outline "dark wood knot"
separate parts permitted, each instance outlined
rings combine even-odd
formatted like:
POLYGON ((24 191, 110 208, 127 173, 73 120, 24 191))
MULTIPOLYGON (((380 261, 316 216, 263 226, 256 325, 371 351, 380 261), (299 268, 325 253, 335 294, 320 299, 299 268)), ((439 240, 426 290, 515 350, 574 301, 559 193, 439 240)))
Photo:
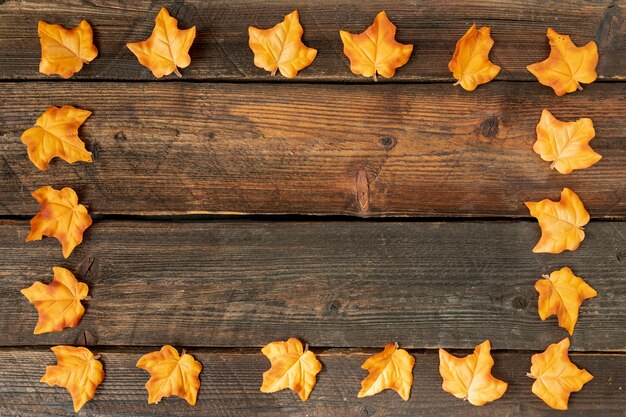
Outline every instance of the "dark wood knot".
POLYGON ((127 141, 127 137, 125 133, 126 132, 120 131, 116 133, 115 132, 114 138, 116 141, 125 142, 127 141))
POLYGON ((381 137, 378 141, 381 146, 386 150, 390 150, 394 148, 396 146, 397 142, 396 138, 392 136, 383 136, 385 137, 381 137))
POLYGON ((517 295, 517 296, 513 298, 512 303, 513 308, 514 308, 521 311, 526 309, 528 305, 528 300, 522 295, 517 295))
POLYGON ((496 137, 498 133, 499 129, 499 117, 493 116, 483 121, 480 126, 480 132, 481 136, 488 139, 492 139, 496 137))

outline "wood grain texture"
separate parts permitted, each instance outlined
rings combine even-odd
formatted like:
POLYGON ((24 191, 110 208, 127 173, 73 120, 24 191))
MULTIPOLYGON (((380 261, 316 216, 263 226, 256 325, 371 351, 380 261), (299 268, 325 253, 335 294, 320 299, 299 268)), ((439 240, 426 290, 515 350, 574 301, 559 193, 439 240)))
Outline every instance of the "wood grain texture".
MULTIPOLYGON (((356 398, 361 379, 368 373, 358 368, 371 352, 339 350, 323 351, 317 356, 324 366, 308 402, 302 402, 293 392, 286 390, 271 395, 259 392, 263 372, 269 368, 269 361, 259 352, 201 352, 186 350, 203 364, 197 405, 193 408, 179 398, 166 398, 157 405, 148 405, 144 386, 149 374, 135 367, 136 360, 149 350, 102 352, 95 350, 101 354, 107 376, 94 397, 81 411, 80 415, 98 417, 129 416, 139 417, 158 416, 266 416, 287 415, 295 417, 366 417, 370 416, 383 417, 425 416, 434 417, 484 417, 489 416, 534 417, 562 416, 564 412, 552 410, 531 392, 532 380, 524 375, 529 371, 531 353, 494 353, 494 375, 510 384, 502 399, 481 407, 475 407, 442 391, 436 351, 412 354, 417 358, 410 401, 402 401, 396 393, 388 390, 378 395, 361 399, 356 398)), ((66 416, 71 408, 70 396, 65 389, 38 383, 45 370, 45 366, 55 364, 52 352, 6 350, 0 352, 0 413, 4 416, 66 416)), ((623 417, 626 382, 626 355, 599 355, 575 354, 570 357, 576 365, 589 371, 595 377, 579 392, 571 395, 567 416, 588 417, 596 414, 605 417, 623 417)), ((460 355, 467 352, 453 352, 460 355)))
POLYGON ((253 65, 253 55, 248 46, 248 25, 269 28, 281 21, 283 16, 298 8, 305 31, 304 43, 319 50, 318 58, 294 80, 362 82, 367 79, 351 74, 339 35, 341 28, 358 34, 366 29, 380 10, 386 10, 398 29, 399 42, 415 44, 412 59, 390 81, 453 81, 447 66, 458 40, 473 23, 490 26, 495 42, 491 55, 493 61, 503 68, 496 80, 535 80, 525 67, 548 56, 549 48, 546 33, 548 26, 571 36, 578 45, 594 40, 598 44, 600 55, 598 70, 600 80, 622 80, 626 78, 625 6, 622 1, 606 0, 565 3, 555 0, 510 1, 488 0, 477 2, 428 0, 416 2, 409 0, 364 1, 350 0, 339 2, 332 0, 305 1, 299 0, 205 1, 201 0, 156 2, 145 0, 126 2, 111 0, 90 1, 66 0, 50 2, 27 0, 0 1, 0 79, 50 79, 38 72, 40 53, 37 26, 38 19, 73 27, 86 18, 94 28, 96 44, 100 52, 98 58, 76 75, 75 79, 154 80, 149 71, 138 62, 124 44, 145 39, 150 35, 159 8, 165 5, 185 29, 196 24, 198 36, 191 50, 192 65, 183 71, 184 80, 245 80, 286 81, 281 77, 274 77, 253 65))
POLYGON ((498 349, 539 349, 567 333, 557 325, 555 317, 543 322, 538 317, 534 284, 541 275, 568 265, 600 293, 583 304, 571 348, 577 351, 626 351, 626 289, 624 285, 626 246, 626 222, 592 222, 586 227, 587 237, 578 250, 557 256, 530 252, 540 233, 535 222, 277 222, 222 221, 204 222, 97 221, 87 233, 85 243, 77 248, 68 261, 63 260, 59 243, 52 239, 24 243, 29 227, 25 221, 0 222, 0 291, 2 342, 5 346, 73 344, 85 339, 102 346, 131 346, 171 344, 213 347, 260 347, 272 340, 298 336, 316 347, 376 347, 395 339, 407 348, 470 348, 488 337, 498 349), (37 312, 18 291, 36 280, 50 281, 54 265, 67 267, 88 283, 92 299, 86 302, 87 310, 79 327, 58 333, 33 335, 37 312))
POLYGON ((592 84, 582 92, 559 98, 536 83, 491 83, 472 93, 439 84, 355 86, 329 85, 162 83, 4 83, 0 114, 0 215, 35 214, 39 208, 30 194, 42 185, 72 186, 94 214, 251 213, 342 214, 365 216, 530 216, 523 202, 557 198, 563 186, 578 192, 593 218, 623 217, 626 212, 625 186, 626 180, 626 84, 592 84), (43 173, 29 161, 20 136, 49 105, 71 104, 94 112, 79 131, 96 162, 69 165, 58 159, 43 173), (597 135, 591 144, 604 158, 593 167, 562 176, 532 151, 536 127, 543 107, 562 120, 592 117, 597 135))

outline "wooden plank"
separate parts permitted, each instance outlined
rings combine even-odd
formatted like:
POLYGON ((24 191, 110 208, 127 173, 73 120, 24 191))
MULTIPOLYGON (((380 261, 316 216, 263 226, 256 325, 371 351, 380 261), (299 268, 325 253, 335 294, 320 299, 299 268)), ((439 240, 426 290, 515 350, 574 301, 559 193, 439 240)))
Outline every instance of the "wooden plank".
POLYGON ((498 80, 535 80, 525 67, 548 56, 549 48, 545 34, 548 27, 571 36, 578 45, 595 40, 600 52, 598 71, 600 80, 624 80, 626 76, 625 56, 626 50, 623 2, 608 0, 589 2, 574 2, 565 6, 558 0, 534 0, 524 1, 486 0, 479 2, 425 0, 418 3, 410 0, 363 1, 351 0, 340 2, 333 0, 304 1, 282 0, 271 1, 271 8, 266 1, 210 1, 194 0, 185 2, 136 0, 132 2, 105 1, 91 2, 72 0, 49 2, 22 0, 24 1, 0 1, 0 79, 50 79, 38 72, 40 50, 37 32, 37 21, 41 19, 71 27, 86 19, 94 26, 96 44, 100 52, 99 57, 74 77, 78 79, 153 80, 151 73, 138 63, 124 44, 145 39, 150 35, 159 8, 164 5, 179 19, 181 28, 197 25, 197 38, 191 50, 192 65, 183 71, 185 80, 261 80, 284 81, 284 77, 273 77, 253 65, 253 56, 248 46, 248 25, 267 28, 282 20, 283 16, 298 8, 305 31, 304 42, 320 51, 313 65, 302 72, 295 81, 322 81, 364 82, 364 78, 351 74, 339 35, 340 28, 356 33, 366 30, 379 10, 386 10, 398 29, 397 40, 415 45, 412 59, 390 81, 453 81, 447 66, 458 40, 472 23, 491 26, 495 45, 491 55, 494 62, 502 67, 498 80))
MULTIPOLYGON (((268 395, 259 392, 263 372, 269 368, 269 361, 259 352, 239 353, 235 351, 207 352, 188 351, 203 363, 198 401, 193 408, 179 398, 166 398, 157 405, 148 405, 144 386, 149 376, 146 372, 134 367, 138 358, 150 349, 128 351, 101 352, 107 376, 93 399, 81 411, 81 415, 98 417, 127 416, 141 417, 164 416, 273 416, 281 414, 292 416, 392 416, 397 417, 423 415, 434 416, 485 416, 536 417, 561 416, 562 412, 551 409, 531 392, 532 379, 525 377, 530 367, 530 353, 494 353, 494 375, 509 383, 508 390, 501 399, 484 407, 474 407, 442 391, 436 351, 414 354, 416 361, 411 399, 405 403, 395 392, 386 391, 378 395, 361 399, 357 398, 361 379, 368 373, 358 368, 372 351, 364 352, 337 350, 323 352, 318 356, 324 367, 318 378, 318 382, 307 402, 303 402, 290 390, 268 395)), ((4 416, 65 416, 71 412, 71 402, 68 392, 61 388, 48 386, 39 382, 47 366, 55 363, 53 353, 42 351, 5 350, 0 352, 0 413, 4 416)), ((580 392, 572 394, 567 415, 583 417, 598 415, 609 417, 623 416, 626 400, 623 391, 626 387, 626 355, 599 355, 576 354, 570 357, 576 365, 589 371, 595 377, 580 392)))
POLYGON ((624 195, 626 176, 626 84, 593 84, 580 93, 559 98, 536 83, 493 83, 470 94, 446 85, 379 85, 375 86, 166 83, 73 83, 70 89, 63 83, 5 83, 0 108, 0 215, 35 214, 39 207, 29 193, 43 185, 72 186, 94 214, 257 213, 342 214, 366 216, 529 216, 523 200, 557 199, 563 186, 578 192, 593 217, 623 217, 626 212, 624 195), (79 133, 94 154, 95 163, 69 165, 59 159, 42 173, 28 160, 20 135, 51 104, 70 104, 94 111, 79 133), (592 118, 598 135, 591 145, 605 157, 593 167, 566 175, 555 172, 531 150, 542 108, 548 108, 560 119, 592 118))
POLYGON ((546 273, 568 265, 598 291, 599 296, 583 304, 572 345, 575 351, 626 351, 626 289, 624 285, 626 246, 626 222, 592 222, 586 227, 587 237, 577 252, 554 255, 530 252, 540 233, 535 222, 438 223, 418 222, 263 222, 229 221, 199 222, 97 221, 70 259, 63 261, 59 244, 54 239, 24 243, 29 228, 25 221, 2 221, 0 228, 0 292, 2 345, 32 345, 73 344, 86 338, 101 346, 155 346, 166 342, 188 346, 227 347, 259 347, 274 339, 300 337, 317 347, 376 347, 395 339, 408 348, 469 348, 488 337, 498 349, 541 349, 556 338, 565 337, 567 333, 557 325, 555 317, 543 322, 538 318, 534 282, 546 273), (52 334, 32 335, 37 318, 36 310, 18 292, 36 280, 49 281, 54 264, 80 271, 79 276, 89 284, 92 297, 86 304, 88 309, 79 327, 52 334))

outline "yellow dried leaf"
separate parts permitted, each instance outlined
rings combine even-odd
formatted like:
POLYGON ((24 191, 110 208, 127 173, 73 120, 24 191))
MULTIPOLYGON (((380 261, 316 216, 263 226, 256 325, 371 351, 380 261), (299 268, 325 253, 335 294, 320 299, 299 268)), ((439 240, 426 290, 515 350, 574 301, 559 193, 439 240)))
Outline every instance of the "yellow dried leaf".
POLYGON ((248 27, 249 37, 249 46, 254 54, 254 62, 257 67, 262 68, 274 75, 278 69, 282 75, 288 78, 294 78, 299 71, 309 66, 317 56, 317 50, 304 45, 301 40, 303 29, 299 21, 299 15, 297 10, 284 17, 282 22, 269 29, 262 30, 252 26, 248 27))
POLYGON ((189 50, 195 38, 196 32, 195 26, 186 30, 178 30, 178 20, 171 17, 167 9, 162 7, 155 21, 155 26, 151 36, 147 40, 134 43, 127 43, 126 45, 136 56, 141 64, 150 69, 155 77, 161 78, 174 72, 177 76, 182 77, 182 75, 177 68, 185 68, 190 65, 191 61, 189 50))
POLYGON ((467 401, 476 406, 481 406, 489 402, 495 401, 503 396, 507 388, 507 383, 497 379, 490 374, 494 363, 490 353, 491 346, 488 339, 475 348, 474 353, 463 358, 459 358, 451 355, 443 349, 439 349, 440 365, 439 370, 443 380, 442 388, 456 397, 467 401))
POLYGON ((340 35, 344 45, 344 52, 350 61, 350 69, 354 74, 377 79, 377 73, 387 78, 393 77, 397 68, 407 64, 413 49, 413 45, 398 43, 395 39, 396 27, 388 18, 385 11, 381 11, 376 17, 372 25, 363 33, 355 35, 345 31, 340 31, 340 35))
POLYGON ((271 361, 271 368, 263 374, 263 381, 260 391, 266 393, 270 393, 279 391, 288 388, 297 393, 303 402, 307 400, 316 382, 316 376, 323 367, 312 352, 308 350, 308 344, 304 350, 302 344, 297 338, 291 338, 284 342, 280 341, 270 343, 263 347, 262 352, 271 361))
POLYGON ((582 90, 580 83, 593 83, 597 77, 596 68, 598 61, 598 52, 596 43, 592 41, 581 47, 576 47, 568 35, 561 35, 549 27, 547 34, 550 43, 551 51, 549 56, 546 60, 527 66, 528 70, 536 77, 541 84, 551 87, 555 92, 559 96, 576 91, 577 89, 582 90))
POLYGON ((158 351, 149 353, 140 358, 136 366, 149 372, 151 376, 145 386, 149 395, 148 404, 158 403, 163 397, 178 396, 183 398, 192 406, 196 404, 197 394, 200 387, 199 375, 202 369, 201 363, 195 360, 193 356, 184 352, 180 357, 176 349, 169 345, 165 345, 158 351))
POLYGON ((458 81, 455 85, 461 85, 466 91, 473 91, 478 85, 486 83, 492 80, 499 72, 501 68, 493 63, 489 60, 489 53, 494 43, 490 35, 490 27, 484 27, 478 30, 474 23, 457 43, 455 51, 449 65, 449 69, 458 81))
POLYGON ((57 332, 69 327, 77 327, 84 313, 84 308, 80 302, 88 296, 88 288, 86 284, 77 281, 71 271, 61 267, 53 267, 54 276, 50 284, 44 284, 40 282, 36 282, 31 286, 20 291, 37 309, 39 318, 33 334, 39 334, 49 332, 57 332))
POLYGON ((40 382, 44 382, 51 386, 60 386, 66 388, 70 393, 73 399, 74 411, 77 412, 83 407, 85 403, 92 399, 95 394, 96 389, 104 379, 104 374, 102 363, 98 360, 100 355, 94 356, 91 351, 83 347, 59 346, 51 347, 57 358, 57 365, 47 367, 45 375, 41 378, 40 382))
POLYGON ((568 400, 571 393, 580 391, 585 384, 594 378, 587 370, 577 368, 570 360, 568 356, 568 349, 570 345, 569 339, 565 338, 560 343, 552 344, 542 353, 533 355, 531 360, 532 366, 528 376, 536 380, 532 386, 532 392, 540 398, 551 407, 560 410, 567 410, 568 406, 568 400))
POLYGON ((567 267, 552 272, 549 276, 545 275, 535 283, 535 289, 539 292, 538 311, 541 319, 544 320, 553 315, 557 315, 558 319, 559 325, 567 330, 571 336, 573 335, 575 323, 577 322, 579 309, 583 301, 597 296, 597 292, 591 287, 581 278, 574 275, 571 269, 567 267))
POLYGON ((92 162, 92 154, 86 150, 84 142, 78 137, 78 129, 87 118, 91 115, 90 111, 78 109, 71 106, 64 106, 60 108, 51 105, 36 121, 36 127, 29 128, 21 135, 21 140, 27 147, 29 158, 40 170, 45 170, 54 157, 58 157, 69 163, 73 163, 79 161, 92 162))
POLYGON ((98 53, 97 49, 93 44, 93 32, 91 27, 87 21, 83 20, 77 27, 69 30, 57 24, 49 24, 43 21, 39 21, 38 30, 42 52, 42 57, 40 62, 39 71, 46 75, 51 75, 56 74, 66 79, 82 69, 84 63, 89 63, 97 57, 98 53))
POLYGON ((545 161, 551 161, 550 169, 554 169, 563 174, 570 174, 573 170, 590 167, 601 159, 601 155, 595 152, 589 145, 589 141, 594 138, 595 132, 592 120, 588 118, 579 119, 575 122, 563 122, 556 119, 548 110, 544 109, 539 123, 536 128, 537 136, 533 149, 545 161))
POLYGON ((392 389, 397 392, 401 397, 405 401, 409 400, 413 379, 412 372, 415 360, 405 349, 399 349, 397 344, 391 343, 386 345, 383 352, 374 355, 370 357, 363 363, 362 368, 369 371, 369 375, 361 382, 362 387, 358 395, 359 398, 376 394, 386 389, 392 389))
POLYGON ((532 216, 537 218, 542 231, 541 238, 533 249, 534 253, 559 253, 565 250, 575 251, 584 238, 585 234, 582 227, 589 222, 590 217, 578 195, 568 188, 564 188, 562 192, 560 201, 556 202, 546 199, 536 202, 524 202, 529 209, 532 216))
POLYGON ((30 220, 31 230, 25 241, 41 240, 43 236, 54 237, 62 244, 63 254, 65 258, 69 257, 74 248, 82 242, 84 231, 92 224, 92 220, 87 211, 86 207, 78 203, 78 197, 72 188, 64 188, 58 191, 49 186, 45 186, 35 191, 32 195, 40 203, 40 212, 30 220))

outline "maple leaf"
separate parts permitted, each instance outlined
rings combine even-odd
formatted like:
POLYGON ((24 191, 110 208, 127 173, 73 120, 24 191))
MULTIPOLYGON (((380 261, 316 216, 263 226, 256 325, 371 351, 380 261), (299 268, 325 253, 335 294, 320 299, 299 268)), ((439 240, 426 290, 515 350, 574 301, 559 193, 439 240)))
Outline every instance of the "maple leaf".
POLYGON ((36 121, 36 127, 30 128, 23 132, 21 140, 27 147, 29 158, 40 170, 45 170, 54 157, 58 157, 69 163, 73 163, 79 161, 92 162, 92 154, 86 150, 84 142, 78 137, 78 129, 87 118, 91 115, 90 111, 78 109, 71 106, 64 106, 60 108, 51 105, 36 121))
POLYGON ((413 45, 398 43, 395 39, 396 27, 388 18, 385 11, 381 11, 376 17, 373 23, 366 31, 357 35, 341 30, 340 34, 344 47, 344 53, 350 60, 350 69, 354 74, 377 79, 377 73, 387 78, 393 77, 397 68, 407 64, 413 49, 413 45))
POLYGON ((39 21, 38 26, 38 31, 42 52, 42 57, 40 62, 39 71, 46 75, 51 75, 56 74, 66 79, 82 69, 84 63, 89 63, 97 57, 98 53, 97 49, 93 44, 93 32, 91 27, 87 21, 83 20, 79 25, 74 28, 69 30, 57 24, 49 24, 43 21, 39 21))
POLYGON ((376 394, 386 389, 392 389, 397 392, 401 397, 405 401, 409 400, 411 387, 413 382, 412 370, 415 362, 415 360, 406 350, 398 348, 398 344, 390 343, 385 346, 384 351, 376 354, 370 357, 363 363, 362 368, 369 371, 369 375, 361 382, 362 387, 358 395, 359 398, 376 394))
POLYGON ((536 128, 537 136, 533 149, 545 161, 553 161, 549 168, 554 169, 563 174, 569 174, 575 169, 581 169, 589 167, 599 161, 602 157, 589 146, 589 141, 594 138, 595 134, 592 120, 588 118, 582 118, 574 122, 563 122, 556 119, 548 110, 544 109, 539 123, 536 128))
POLYGON ((64 258, 68 258, 74 248, 82 242, 84 232, 92 223, 92 218, 88 215, 86 207, 78 203, 78 198, 73 189, 65 187, 61 190, 57 190, 49 186, 45 186, 35 191, 32 195, 40 203, 40 212, 30 220, 31 230, 25 241, 41 240, 43 236, 56 238, 62 245, 64 258))
POLYGON ((145 386, 149 395, 148 404, 158 403, 163 397, 178 396, 183 398, 192 406, 196 404, 197 394, 200 387, 199 375, 202 369, 202 364, 194 359, 192 355, 188 354, 183 350, 182 356, 179 355, 176 349, 169 345, 165 345, 158 351, 149 353, 141 357, 137 362, 136 366, 149 372, 151 376, 145 386))
POLYGON ((596 68, 598 61, 598 53, 596 43, 592 41, 581 47, 576 47, 568 35, 561 35, 549 27, 547 34, 550 43, 551 51, 549 56, 546 60, 526 66, 528 70, 536 77, 541 84, 551 87, 559 97, 577 90, 582 90, 580 83, 593 83, 597 77, 596 68))
POLYGON ((439 370, 443 380, 443 390, 452 394, 456 397, 467 401, 476 406, 481 406, 489 402, 495 401, 503 396, 507 388, 508 384, 492 376, 491 372, 494 362, 490 352, 491 346, 488 339, 475 348, 474 353, 463 358, 459 358, 450 354, 443 349, 439 349, 440 365, 439 370))
POLYGON ((178 20, 171 17, 167 9, 163 7, 159 13, 155 20, 155 26, 151 36, 147 40, 134 43, 127 43, 126 45, 136 56, 141 64, 149 68, 155 77, 161 78, 174 72, 179 77, 183 76, 177 68, 186 68, 192 62, 188 52, 194 40, 196 34, 196 30, 195 26, 186 30, 178 30, 178 20))
POLYGON ((492 80, 499 72, 501 68, 490 61, 488 56, 494 42, 490 35, 490 27, 483 27, 478 30, 476 28, 476 24, 473 24, 461 39, 457 42, 455 51, 451 60, 448 65, 449 69, 453 74, 454 78, 458 80, 454 85, 461 85, 466 91, 473 91, 479 84, 483 84, 492 80))
POLYGON ((61 267, 53 267, 54 276, 50 284, 44 284, 40 282, 36 282, 29 287, 20 291, 37 309, 39 318, 33 334, 60 331, 68 327, 77 327, 84 313, 84 308, 80 301, 87 299, 88 289, 87 285, 77 281, 71 271, 61 267))
POLYGON ((269 29, 262 30, 252 26, 248 27, 249 37, 249 46, 253 52, 255 65, 268 71, 274 76, 278 69, 282 75, 288 78, 294 78, 299 71, 309 66, 314 60, 317 54, 317 50, 304 45, 301 40, 303 29, 299 21, 299 15, 297 10, 284 17, 282 22, 269 29))
POLYGON ((284 342, 280 341, 270 343, 262 348, 262 353, 271 361, 271 368, 263 374, 263 381, 260 391, 266 393, 270 393, 282 390, 288 388, 296 392, 300 397, 303 402, 307 400, 316 382, 316 376, 323 367, 312 352, 308 350, 308 344, 304 350, 302 344, 297 338, 291 338, 284 342))
POLYGON ((559 325, 567 330, 571 336, 573 334, 575 325, 577 321, 579 309, 583 301, 597 296, 597 292, 591 287, 581 278, 574 275, 571 269, 563 266, 560 270, 554 271, 549 275, 543 275, 543 279, 539 279, 535 284, 535 289, 539 292, 538 311, 541 319, 544 320, 553 315, 557 315, 558 319, 559 325))
POLYGON ((526 202, 524 203, 529 209, 532 216, 537 218, 542 231, 541 238, 533 249, 534 253, 559 253, 565 250, 575 251, 585 236, 582 227, 589 222, 590 217, 578 195, 568 188, 564 188, 561 193, 561 198, 559 202, 555 202, 547 199, 542 200, 538 202, 526 202))
POLYGON ((98 360, 100 356, 94 356, 91 351, 83 347, 61 346, 56 346, 51 348, 57 358, 57 365, 47 367, 46 372, 40 381, 46 383, 51 386, 60 386, 66 388, 70 393, 73 399, 74 411, 77 412, 90 400, 94 397, 96 389, 103 380, 105 375, 103 370, 102 363, 98 360))
POLYGON ((580 391, 585 384, 594 378, 587 370, 577 368, 570 360, 568 356, 568 349, 570 345, 570 339, 566 338, 558 343, 552 344, 542 353, 533 355, 531 359, 532 366, 530 372, 526 376, 536 379, 532 386, 532 392, 540 398, 552 408, 560 410, 567 410, 568 406, 568 400, 571 393, 580 391))

